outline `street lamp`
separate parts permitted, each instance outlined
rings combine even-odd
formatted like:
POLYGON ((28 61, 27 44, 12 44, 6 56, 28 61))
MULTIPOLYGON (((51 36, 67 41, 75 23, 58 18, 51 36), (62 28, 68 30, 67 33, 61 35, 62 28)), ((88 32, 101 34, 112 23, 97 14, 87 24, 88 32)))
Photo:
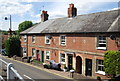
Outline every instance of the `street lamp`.
POLYGON ((12 25, 11 21, 12 23, 11 18, 11 14, 9 18, 8 17, 5 17, 5 20, 9 20, 8 19, 10 20, 10 27, 9 29, 10 33, 10 37, 11 35, 11 30, 12 32, 11 28, 12 30, 12 25))

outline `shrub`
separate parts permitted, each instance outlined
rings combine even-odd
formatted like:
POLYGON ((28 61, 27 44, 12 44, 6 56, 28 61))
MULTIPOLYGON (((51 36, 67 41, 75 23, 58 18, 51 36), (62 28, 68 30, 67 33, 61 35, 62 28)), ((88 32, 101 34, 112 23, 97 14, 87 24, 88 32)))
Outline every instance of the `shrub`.
POLYGON ((120 51, 108 51, 105 53, 104 60, 104 67, 105 71, 108 75, 112 75, 112 77, 115 77, 115 75, 120 74, 120 51))
POLYGON ((5 45, 6 49, 5 47, 7 55, 10 57, 14 56, 15 55, 20 56, 20 41, 19 36, 12 36, 7 39, 9 40, 6 40, 5 45))

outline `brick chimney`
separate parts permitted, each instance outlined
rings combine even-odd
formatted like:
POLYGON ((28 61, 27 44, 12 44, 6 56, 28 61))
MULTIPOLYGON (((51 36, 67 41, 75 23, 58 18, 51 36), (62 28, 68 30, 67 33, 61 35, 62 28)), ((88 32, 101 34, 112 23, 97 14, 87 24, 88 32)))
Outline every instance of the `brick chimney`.
POLYGON ((47 20, 48 20, 49 15, 46 13, 48 12, 43 10, 41 16, 41 21, 43 22, 47 20))
POLYGON ((77 8, 73 6, 75 5, 71 3, 70 5, 69 3, 68 14, 69 19, 71 17, 75 17, 77 14, 77 8))

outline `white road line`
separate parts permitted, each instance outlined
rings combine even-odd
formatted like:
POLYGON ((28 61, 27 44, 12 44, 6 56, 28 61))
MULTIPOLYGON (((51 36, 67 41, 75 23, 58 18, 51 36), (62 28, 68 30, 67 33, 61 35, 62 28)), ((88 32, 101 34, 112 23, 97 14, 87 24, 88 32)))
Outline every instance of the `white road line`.
POLYGON ((26 75, 22 75, 25 77, 33 81, 36 81, 34 80, 30 77, 26 75))

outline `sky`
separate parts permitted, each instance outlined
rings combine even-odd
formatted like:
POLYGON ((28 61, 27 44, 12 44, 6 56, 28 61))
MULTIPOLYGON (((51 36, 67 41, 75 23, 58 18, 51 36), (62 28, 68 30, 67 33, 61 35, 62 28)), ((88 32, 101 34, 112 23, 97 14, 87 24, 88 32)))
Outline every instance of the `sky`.
POLYGON ((70 2, 71 4, 72 2, 77 9, 77 14, 80 15, 92 13, 106 11, 115 10, 119 8, 120 6, 120 2, 119 2, 120 0, 0 0, 0 29, 4 30, 8 30, 10 26, 10 16, 11 14, 12 30, 16 30, 18 29, 18 25, 23 22, 26 21, 32 21, 33 23, 37 23, 41 22, 41 20, 40 15, 42 10, 48 11, 49 17, 49 19, 53 19, 58 18, 67 17, 67 10, 69 6, 70 2), (9 18, 7 19, 9 20, 5 20, 5 17, 9 18))

